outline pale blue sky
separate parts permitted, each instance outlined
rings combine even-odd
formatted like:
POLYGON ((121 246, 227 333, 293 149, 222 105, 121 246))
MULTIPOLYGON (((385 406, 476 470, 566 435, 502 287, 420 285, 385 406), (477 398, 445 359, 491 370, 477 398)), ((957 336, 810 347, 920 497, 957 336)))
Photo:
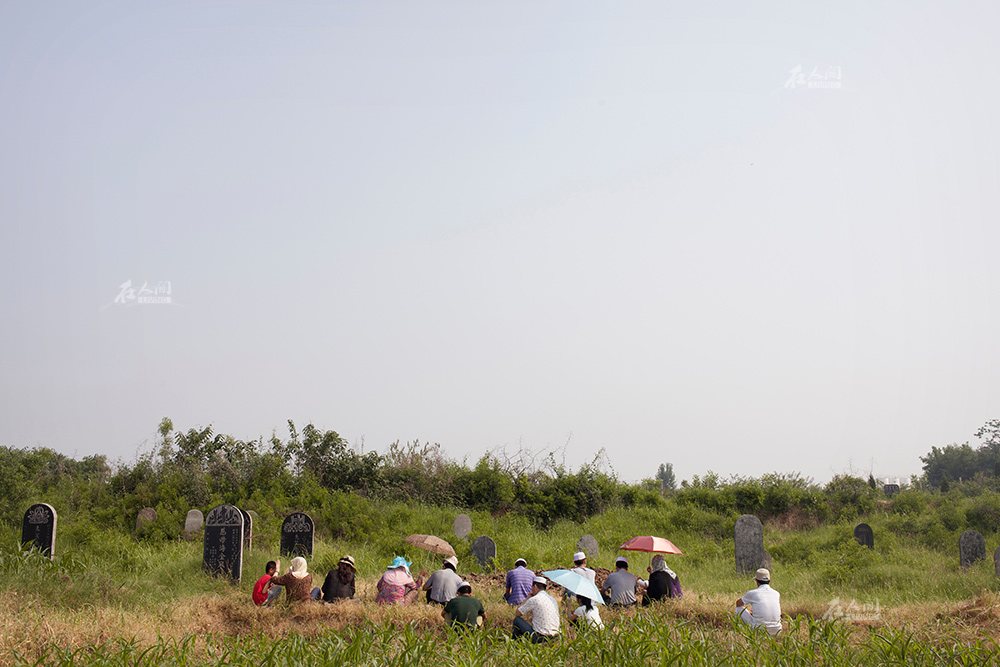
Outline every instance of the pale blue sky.
POLYGON ((494 447, 565 450, 566 462, 575 467, 606 447, 613 468, 627 481, 653 475, 659 462, 673 461, 679 479, 713 470, 724 475, 798 471, 822 481, 839 472, 908 476, 931 446, 966 441, 985 420, 1000 416, 1000 366, 996 202, 1000 171, 1000 97, 991 80, 1000 7, 992 3, 843 3, 823 8, 793 4, 587 3, 274 3, 11 2, 0 5, 0 329, 0 444, 126 458, 151 445, 159 419, 168 415, 180 429, 206 425, 244 439, 285 433, 286 419, 336 430, 355 445, 382 451, 394 440, 438 441, 450 456, 472 460, 494 447), (127 279, 136 286, 171 281, 173 305, 112 304, 127 279), (784 86, 796 66, 840 84, 839 90, 784 86))

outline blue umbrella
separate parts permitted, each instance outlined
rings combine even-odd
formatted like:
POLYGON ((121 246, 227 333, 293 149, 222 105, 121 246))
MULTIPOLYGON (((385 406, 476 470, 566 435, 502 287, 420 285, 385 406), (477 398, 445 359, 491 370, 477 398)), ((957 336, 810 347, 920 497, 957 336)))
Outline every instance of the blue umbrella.
POLYGON ((602 595, 595 584, 587 578, 575 572, 564 569, 558 569, 556 570, 545 571, 542 573, 554 583, 559 585, 576 595, 580 595, 589 598, 596 604, 604 604, 602 595))

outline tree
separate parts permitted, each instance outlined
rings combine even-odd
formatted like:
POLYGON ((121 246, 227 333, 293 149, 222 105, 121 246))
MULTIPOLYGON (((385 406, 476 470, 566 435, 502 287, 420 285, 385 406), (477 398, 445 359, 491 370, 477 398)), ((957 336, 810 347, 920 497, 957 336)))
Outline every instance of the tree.
POLYGON ((673 467, 671 463, 663 463, 660 464, 655 478, 661 481, 662 487, 665 491, 672 491, 676 489, 676 479, 673 471, 673 467))

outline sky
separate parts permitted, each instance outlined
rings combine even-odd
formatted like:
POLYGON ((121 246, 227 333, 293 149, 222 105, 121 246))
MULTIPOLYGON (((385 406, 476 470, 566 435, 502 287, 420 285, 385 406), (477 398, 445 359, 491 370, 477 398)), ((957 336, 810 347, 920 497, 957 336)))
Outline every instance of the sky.
POLYGON ((490 450, 550 452, 572 469, 601 456, 623 481, 653 477, 660 463, 672 462, 678 481, 713 471, 723 476, 796 472, 822 483, 837 474, 908 478, 931 447, 971 441, 978 426, 1000 415, 1000 332, 997 194, 1000 173, 1000 91, 990 82, 999 54, 1000 5, 989 2, 770 3, 588 2, 94 2, 0 3, 0 446, 47 447, 78 458, 99 453, 127 463, 154 446, 164 416, 180 430, 206 426, 241 439, 287 437, 287 420, 336 431, 358 450, 384 452, 393 441, 437 442, 448 456, 473 463, 490 450))

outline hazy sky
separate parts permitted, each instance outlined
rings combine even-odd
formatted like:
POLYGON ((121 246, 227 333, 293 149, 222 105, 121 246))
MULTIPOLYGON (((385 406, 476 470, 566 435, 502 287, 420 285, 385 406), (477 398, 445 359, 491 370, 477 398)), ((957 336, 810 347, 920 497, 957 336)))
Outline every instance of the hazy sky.
POLYGON ((999 217, 1000 95, 992 80, 1000 54, 1000 5, 992 2, 783 4, 525 2, 521 3, 77 2, 5 2, 0 11, 0 444, 129 459, 151 446, 161 417, 184 429, 208 425, 242 439, 286 435, 286 419, 337 431, 354 445, 383 452, 393 440, 436 441, 453 458, 474 460, 493 447, 563 450, 573 468, 606 449, 613 469, 626 481, 652 476, 660 462, 673 462, 678 480, 713 470, 723 475, 798 471, 822 482, 841 472, 901 476, 917 473, 929 448, 969 440, 981 424, 1000 415, 999 217), (171 304, 140 304, 127 296, 164 296, 169 282, 171 304))

